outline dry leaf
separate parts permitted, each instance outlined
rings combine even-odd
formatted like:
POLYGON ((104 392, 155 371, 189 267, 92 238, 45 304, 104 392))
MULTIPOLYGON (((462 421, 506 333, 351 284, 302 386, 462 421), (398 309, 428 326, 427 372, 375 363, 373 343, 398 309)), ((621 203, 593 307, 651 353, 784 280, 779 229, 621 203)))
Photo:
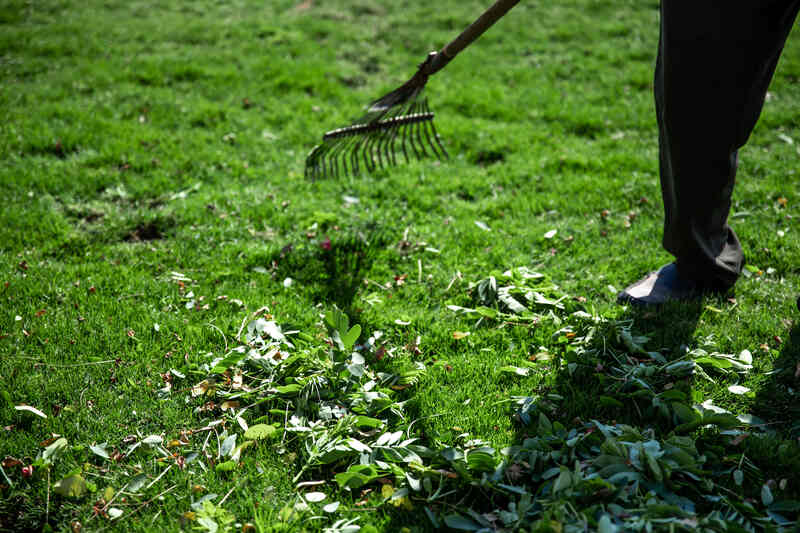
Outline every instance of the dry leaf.
POLYGON ((191 392, 193 397, 199 396, 205 394, 208 390, 211 384, 206 380, 204 380, 192 387, 191 392))

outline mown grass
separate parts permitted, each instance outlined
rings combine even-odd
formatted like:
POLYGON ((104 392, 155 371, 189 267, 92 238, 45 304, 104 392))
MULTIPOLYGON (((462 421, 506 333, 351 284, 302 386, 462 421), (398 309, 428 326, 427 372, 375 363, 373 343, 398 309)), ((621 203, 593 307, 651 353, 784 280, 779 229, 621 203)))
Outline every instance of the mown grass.
MULTIPOLYGON (((121 447, 125 436, 159 434, 174 438, 183 430, 204 425, 185 391, 202 377, 189 375, 165 398, 156 394, 168 369, 184 371, 224 352, 246 316, 265 305, 278 322, 315 334, 320 315, 336 302, 368 333, 379 329, 405 356, 432 364, 409 404, 418 429, 428 440, 448 443, 464 432, 501 447, 518 441, 524 431, 512 418, 507 398, 550 390, 568 397, 560 417, 645 422, 628 409, 598 408, 596 382, 571 380, 559 367, 544 366, 527 377, 510 377, 498 370, 552 344, 551 330, 526 326, 482 327, 449 311, 446 304, 464 305, 466 286, 496 270, 525 265, 545 273, 565 291, 605 318, 634 318, 636 332, 650 337, 648 348, 669 354, 710 341, 718 352, 752 351, 756 369, 740 382, 754 391, 749 397, 729 394, 730 380, 692 382, 693 399, 764 417, 773 433, 740 444, 770 480, 798 467, 797 312, 799 242, 793 217, 800 215, 796 190, 800 137, 800 35, 791 35, 758 127, 742 154, 732 217, 752 267, 729 297, 637 315, 614 304, 615 290, 670 259, 659 247, 662 220, 651 82, 657 38, 658 7, 655 2, 580 0, 522 5, 430 82, 427 92, 452 159, 442 163, 424 162, 356 178, 310 183, 302 179, 304 156, 327 129, 346 125, 366 103, 405 80, 426 53, 448 41, 485 7, 481 2, 251 2, 14 2, 0 10, 0 110, 0 184, 4 203, 0 213, 0 386, 4 399, 0 453, 30 463, 55 433, 74 446, 53 472, 54 480, 89 461, 95 485, 119 488, 137 471, 155 477, 163 470, 150 459, 99 465, 87 446, 104 442, 121 447), (359 272, 333 269, 319 242, 341 247, 359 233, 378 238, 359 272), (25 403, 49 415, 43 420, 13 410, 25 403), (453 331, 471 331, 465 339, 453 339, 453 331)), ((301 466, 277 448, 261 447, 232 475, 172 468, 148 493, 149 498, 174 485, 162 501, 150 503, 114 522, 91 515, 97 495, 75 501, 47 496, 45 479, 3 481, 2 526, 11 530, 66 529, 77 520, 87 529, 178 530, 193 497, 233 490, 224 506, 241 522, 269 523, 284 504, 295 502, 291 479, 301 466)), ((344 514, 386 530, 427 528, 421 510, 363 512, 354 493, 344 514)), ((799 494, 790 478, 785 497, 799 494)))

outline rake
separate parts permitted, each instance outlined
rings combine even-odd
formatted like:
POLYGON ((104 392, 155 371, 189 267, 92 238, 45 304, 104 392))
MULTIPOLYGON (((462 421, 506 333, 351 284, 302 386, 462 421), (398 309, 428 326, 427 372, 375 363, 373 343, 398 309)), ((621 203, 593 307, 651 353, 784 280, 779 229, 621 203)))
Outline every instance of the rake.
POLYGON ((434 115, 422 93, 429 77, 443 68, 461 52, 508 12, 520 0, 498 0, 474 22, 439 52, 431 52, 419 66, 414 76, 401 86, 370 104, 363 116, 352 125, 330 131, 324 134, 322 143, 313 148, 305 160, 305 176, 311 180, 359 173, 363 171, 371 172, 379 168, 397 165, 401 157, 408 163, 412 156, 419 160, 425 157, 448 158, 447 153, 433 124, 434 115))

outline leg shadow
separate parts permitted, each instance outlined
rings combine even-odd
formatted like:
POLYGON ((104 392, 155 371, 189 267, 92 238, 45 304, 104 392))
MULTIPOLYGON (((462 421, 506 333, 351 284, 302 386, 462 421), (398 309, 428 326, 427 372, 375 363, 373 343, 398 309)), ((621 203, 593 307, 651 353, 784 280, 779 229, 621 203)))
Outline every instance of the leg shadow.
POLYGON ((308 291, 312 300, 327 307, 337 305, 354 323, 359 320, 354 315, 353 303, 366 274, 371 268, 381 251, 385 249, 390 242, 390 233, 384 228, 372 224, 358 230, 337 233, 318 241, 308 240, 296 246, 290 244, 266 258, 266 263, 271 266, 273 277, 278 280, 292 278, 308 291))
POLYGON ((788 438, 800 438, 800 325, 795 324, 790 333, 788 340, 783 343, 780 354, 774 364, 772 369, 765 375, 766 381, 761 387, 753 405, 753 412, 768 423, 768 428, 774 430, 788 438))
POLYGON ((571 357, 569 351, 565 354, 567 365, 562 367, 551 383, 548 393, 563 397, 558 411, 552 413, 556 419, 585 421, 594 419, 632 425, 653 425, 657 428, 660 421, 667 427, 673 422, 666 401, 658 400, 659 395, 667 390, 683 393, 691 406, 691 376, 676 375, 674 379, 659 383, 657 388, 645 374, 658 355, 669 361, 676 359, 692 346, 698 321, 706 304, 701 300, 665 305, 655 310, 632 307, 598 333, 596 351, 586 362, 584 353, 571 357), (608 345, 605 340, 617 337, 617 345, 608 345), (630 339, 620 338, 623 330, 630 331, 630 339), (654 385, 652 390, 643 385, 654 385))

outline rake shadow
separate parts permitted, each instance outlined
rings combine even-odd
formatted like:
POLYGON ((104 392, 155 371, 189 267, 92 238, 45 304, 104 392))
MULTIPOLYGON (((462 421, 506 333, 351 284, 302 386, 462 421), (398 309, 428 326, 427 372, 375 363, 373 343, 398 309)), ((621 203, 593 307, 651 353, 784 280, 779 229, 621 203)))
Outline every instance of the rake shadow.
POLYGON ((309 242, 297 247, 289 245, 273 255, 268 262, 273 265, 275 275, 277 279, 292 278, 310 291, 313 302, 327 306, 335 304, 353 321, 358 321, 353 303, 366 274, 370 270, 378 255, 390 242, 388 232, 382 229, 371 228, 366 230, 327 237, 318 243, 309 242))

